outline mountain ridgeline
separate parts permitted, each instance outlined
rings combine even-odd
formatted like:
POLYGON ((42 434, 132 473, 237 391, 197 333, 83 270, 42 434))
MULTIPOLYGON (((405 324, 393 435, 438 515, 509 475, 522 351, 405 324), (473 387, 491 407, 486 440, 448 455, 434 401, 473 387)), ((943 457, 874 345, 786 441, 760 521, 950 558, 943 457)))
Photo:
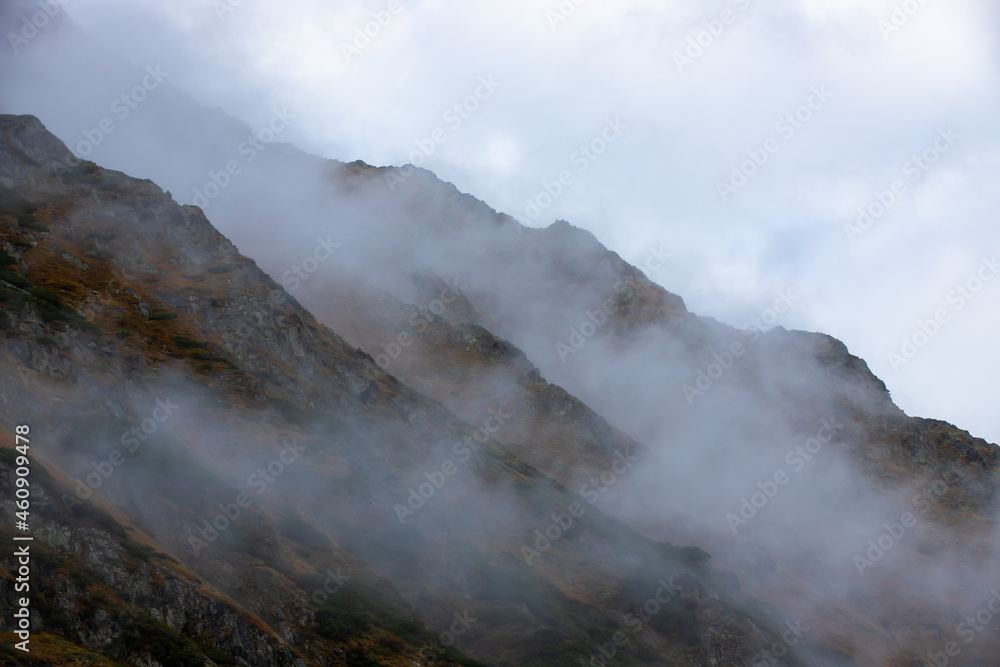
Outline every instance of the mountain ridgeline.
MULTIPOLYGON (((156 184, 79 159, 34 116, 0 116, 0 436, 12 447, 17 424, 32 426, 32 653, 15 650, 16 563, 6 551, 0 560, 4 664, 215 665, 893 665, 933 664, 952 641, 962 648, 955 664, 986 665, 1000 650, 996 628, 959 625, 987 604, 997 569, 997 448, 947 423, 903 415, 866 364, 829 336, 798 331, 739 329, 699 316, 585 232, 563 221, 531 230, 424 171, 325 160, 271 143, 214 199, 183 207, 161 186, 187 193, 215 169, 225 144, 197 141, 201 131, 239 137, 245 127, 172 98, 194 122, 188 138, 169 148, 156 184)), ((0 480, 4 540, 14 535, 16 452, 2 449, 0 480)))

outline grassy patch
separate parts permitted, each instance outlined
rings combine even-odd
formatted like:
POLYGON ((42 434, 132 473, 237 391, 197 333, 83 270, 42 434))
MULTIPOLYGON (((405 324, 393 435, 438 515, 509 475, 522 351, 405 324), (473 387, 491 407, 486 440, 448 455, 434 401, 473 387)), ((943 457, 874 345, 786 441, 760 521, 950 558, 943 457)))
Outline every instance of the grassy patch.
POLYGON ((205 655, 220 667, 237 667, 240 663, 230 656, 210 643, 203 641, 198 644, 205 655))
POLYGON ((0 278, 21 289, 6 289, 0 290, 0 303, 12 311, 20 311, 26 303, 31 303, 37 310, 46 324, 57 322, 65 324, 72 324, 87 332, 94 333, 99 331, 97 327, 72 308, 66 305, 58 294, 49 288, 32 284, 7 268, 0 266, 0 278))
POLYGON ((203 350, 208 348, 208 344, 202 341, 198 341, 184 336, 172 336, 171 339, 180 349, 199 349, 203 350))
POLYGON ((186 353, 189 358, 197 362, 196 367, 201 370, 207 372, 212 370, 211 364, 216 363, 221 363, 231 370, 236 371, 240 369, 226 357, 210 350, 212 346, 208 342, 196 340, 185 336, 172 336, 171 339, 178 349, 186 353))
POLYGON ((29 300, 29 295, 22 291, 6 289, 0 291, 0 304, 4 305, 10 310, 19 312, 29 300))
POLYGON ((18 224, 22 226, 32 227, 37 224, 33 218, 39 208, 10 188, 0 186, 0 215, 7 215, 15 218, 18 224))
POLYGON ((63 608, 57 603, 49 598, 45 591, 40 589, 32 596, 32 606, 37 609, 47 630, 57 632, 61 634, 69 636, 73 630, 72 625, 63 608))
POLYGON ((282 536, 319 551, 326 551, 330 549, 330 540, 325 534, 303 519, 298 517, 290 517, 278 521, 276 527, 277 532, 282 536))
POLYGON ((127 649, 134 652, 147 654, 162 664, 180 667, 203 667, 205 660, 203 652, 193 640, 151 617, 146 616, 137 618, 124 630, 122 638, 127 649))
POLYGON ((375 587, 358 584, 346 584, 330 602, 318 608, 316 614, 316 632, 323 637, 337 642, 341 642, 373 633, 388 633, 407 642, 415 643, 428 640, 430 636, 423 623, 412 611, 392 601, 375 587))
POLYGON ((22 289, 27 289, 31 284, 24 278, 11 267, 17 264, 17 259, 3 251, 0 251, 0 279, 22 289))
POLYGON ((82 180, 85 177, 92 175, 98 172, 100 168, 96 163, 86 160, 82 160, 77 165, 70 167, 61 170, 60 177, 63 183, 82 180))

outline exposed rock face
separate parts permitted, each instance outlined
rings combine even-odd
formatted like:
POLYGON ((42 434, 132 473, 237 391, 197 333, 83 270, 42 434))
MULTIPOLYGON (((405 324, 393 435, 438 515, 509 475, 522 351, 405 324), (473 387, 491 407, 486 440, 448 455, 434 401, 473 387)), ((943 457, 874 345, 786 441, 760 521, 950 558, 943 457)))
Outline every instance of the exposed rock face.
MULTIPOLYGON (((615 652, 616 665, 909 665, 926 663, 962 619, 951 587, 909 587, 906 574, 969 539, 969 567, 954 576, 963 590, 982 590, 995 570, 996 448, 945 423, 907 417, 893 405, 884 384, 839 341, 817 333, 740 331, 695 314, 589 235, 564 222, 530 231, 421 171, 408 178, 392 205, 419 214, 384 217, 341 269, 317 274, 290 295, 212 226, 199 208, 178 206, 155 185, 86 163, 66 169, 66 148, 31 117, 1 117, 0 127, 0 239, 4 247, 0 317, 0 422, 33 424, 57 482, 43 482, 38 538, 68 565, 40 567, 50 590, 36 631, 127 663, 154 664, 156 647, 130 640, 129 626, 180 644, 197 657, 246 664, 360 664, 368 656, 388 664, 467 664, 454 648, 490 665, 577 664, 615 652), (861 581, 830 574, 831 557, 799 534, 820 520, 865 521, 870 508, 848 504, 835 515, 766 517, 735 538, 724 529, 728 500, 698 490, 697 480, 784 456, 829 423, 835 436, 820 442, 844 468, 825 463, 831 480, 896 511, 920 511, 921 524, 861 581), (736 341, 745 348, 709 390, 697 381, 736 341), (104 621, 122 608, 133 614, 120 628, 104 621), (72 579, 97 580, 106 601, 72 579), (685 401, 685 383, 702 392, 685 401)), ((244 194, 250 203, 323 208, 370 195, 386 170, 331 164, 276 148, 261 169, 314 171, 334 187, 244 194)), ((963 655, 973 661, 1000 648, 986 633, 963 655)), ((317 241, 289 226, 283 238, 294 248, 317 241)), ((237 211, 214 205, 212 214, 237 229, 237 211)), ((276 254, 265 268, 280 277, 288 259, 276 254)), ((850 544, 840 559, 852 570, 850 544)))
MULTIPOLYGON (((380 370, 372 359, 326 328, 214 230, 198 209, 178 207, 155 186, 86 164, 69 171, 46 167, 66 152, 34 119, 17 117, 0 122, 1 175, 23 211, 3 218, 7 256, 0 363, 5 370, 0 388, 4 424, 31 423, 48 466, 67 469, 73 481, 39 483, 38 543, 106 593, 97 601, 54 565, 38 569, 56 606, 39 603, 37 631, 125 661, 163 662, 161 641, 178 643, 186 661, 223 654, 240 664, 336 664, 376 652, 421 664, 453 664, 452 644, 494 664, 522 664, 538 655, 589 657, 623 617, 608 594, 634 580, 672 571, 692 582, 693 599, 671 603, 687 638, 677 643, 674 629, 642 628, 628 663, 698 664, 703 632, 721 615, 743 620, 710 635, 751 652, 771 631, 744 616, 739 588, 707 566, 707 554, 644 539, 514 457, 500 443, 380 370), (423 622, 440 634, 462 612, 479 619, 459 643, 453 634, 435 645, 423 622), (122 608, 133 614, 118 628, 104 622, 122 608), (463 443, 472 456, 460 462, 454 446, 463 443), (336 586, 328 573, 350 571, 336 586), (566 571, 579 573, 573 586, 565 584, 566 571)), ((454 340, 499 363, 516 365, 526 382, 542 387, 543 397, 520 400, 543 414, 578 415, 598 429, 593 447, 607 454, 605 439, 628 442, 568 394, 545 383, 520 353, 484 329, 460 327, 454 340)))
MULTIPOLYGON (((91 651, 129 661, 139 657, 138 644, 143 633, 158 632, 171 641, 188 641, 184 636, 196 637, 251 665, 305 665, 288 645, 266 629, 261 621, 210 591, 177 561, 149 545, 148 538, 132 528, 123 526, 102 510, 91 508, 87 514, 75 514, 56 499, 69 490, 50 477, 38 461, 33 464, 31 525, 38 542, 30 545, 34 554, 32 576, 37 604, 33 628, 37 633, 58 629, 91 651)), ((0 489, 5 499, 14 497, 14 465, 6 450, 0 466, 0 489)), ((8 572, 0 581, 0 595, 12 610, 17 595, 8 572)), ((4 615, 0 630, 11 632, 14 627, 4 615)), ((7 513, 13 514, 12 502, 5 501, 7 513)))

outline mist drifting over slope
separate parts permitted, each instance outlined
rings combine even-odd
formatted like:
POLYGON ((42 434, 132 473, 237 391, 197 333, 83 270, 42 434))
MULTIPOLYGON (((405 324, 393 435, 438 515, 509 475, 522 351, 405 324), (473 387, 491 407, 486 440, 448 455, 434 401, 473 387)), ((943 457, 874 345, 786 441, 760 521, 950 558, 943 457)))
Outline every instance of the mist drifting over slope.
MULTIPOLYGON (((512 423, 527 422, 523 385, 548 381, 583 401, 572 409, 615 430, 609 441, 635 444, 635 451, 599 450, 585 461, 554 459, 540 471, 649 538, 703 547, 788 620, 801 619, 826 641, 850 633, 831 619, 842 605, 879 617, 875 640, 847 642, 859 664, 886 664, 904 646, 927 656, 941 648, 907 634, 920 624, 897 607, 932 609, 942 647, 997 569, 995 557, 971 557, 962 536, 994 541, 995 469, 968 471, 936 454, 929 435, 891 403, 887 389, 994 442, 1000 427, 990 406, 996 286, 988 281, 997 231, 989 225, 996 163, 995 10, 980 2, 947 9, 929 5, 883 36, 878 25, 892 6, 723 3, 714 8, 582 5, 562 23, 535 6, 472 10, 431 2, 404 5, 398 13, 374 3, 333 10, 316 5, 181 4, 166 8, 97 1, 70 6, 15 53, 4 53, 0 111, 35 114, 79 156, 154 182, 180 203, 199 205, 213 224, 318 319, 401 381, 424 380, 429 395, 475 428, 512 403, 512 423), (404 345, 438 320, 482 327, 522 351, 539 376, 503 368, 452 378, 412 374, 440 363, 433 348, 404 345), (673 56, 725 9, 735 18, 689 65, 673 56), (844 230, 872 200, 893 211, 858 237, 844 230), (889 360, 904 335, 919 350, 896 373, 889 360), (381 17, 379 31, 355 54, 341 47, 381 17), (907 155, 927 150, 937 157, 913 181, 907 155), (730 166, 765 159, 742 186, 730 180, 730 166), (419 161, 456 187, 421 169, 373 169, 355 158, 380 165, 419 161), (524 53, 493 52, 510 34, 526 35, 524 53), (749 60, 740 55, 776 33, 778 46, 749 60), (832 331, 875 371, 833 339, 798 329, 832 331), (380 325, 347 333, 365 313, 380 325), (604 56, 589 55, 601 26, 614 26, 597 41, 604 56), (951 383, 930 382, 947 364, 951 383), (355 288, 377 296, 351 303, 355 288), (895 178, 907 185, 888 203, 895 178), (546 59, 557 64, 549 74, 535 70, 546 59), (442 36, 441 48, 412 49, 442 36), (719 179, 737 189, 720 198, 719 179), (906 108, 905 122, 886 121, 906 108)), ((379 485, 380 467, 359 464, 351 473, 373 492, 379 522, 405 524, 395 507, 456 453, 437 429, 399 445, 397 418, 375 421, 376 460, 397 446, 408 453, 392 486, 379 485)), ((548 520, 513 494, 475 478, 459 478, 446 489, 451 506, 489 521, 451 526, 452 515, 419 514, 424 533, 447 532, 478 544, 500 525, 507 530, 548 520)), ((332 532, 336 523, 315 500, 326 480, 303 474, 280 498, 332 532)), ((941 426, 964 453, 988 444, 941 426)), ((14 3, 5 12, 15 25, 26 10, 14 3)), ((348 544, 378 562, 371 544, 348 544)), ((230 352, 240 352, 239 335, 229 335, 230 352)), ((475 350, 476 333, 457 342, 475 350)))
MULTIPOLYGON (((998 440, 996 416, 975 406, 994 362, 987 335, 998 298, 989 284, 971 300, 958 295, 998 245, 991 219, 996 145, 996 7, 985 1, 900 13, 893 2, 842 2, 832 7, 802 0, 765 7, 753 2, 647 3, 559 10, 521 1, 490 9, 437 2, 400 3, 395 13, 378 3, 174 3, 169 6, 94 0, 66 4, 63 12, 110 54, 135 66, 124 78, 93 75, 108 70, 103 56, 64 40, 75 30, 46 26, 31 40, 5 52, 5 112, 34 111, 72 147, 105 116, 115 122, 115 133, 93 151, 104 163, 155 178, 186 204, 232 158, 245 137, 213 137, 221 154, 173 185, 184 159, 159 150, 163 127, 149 137, 140 118, 154 114, 156 92, 124 121, 109 111, 113 101, 139 83, 145 66, 162 65, 169 83, 246 121, 254 131, 267 127, 278 109, 297 109, 296 119, 276 137, 324 157, 399 165, 414 161, 533 227, 564 218, 582 226, 641 269, 654 248, 672 256, 651 278, 687 299, 695 311, 736 324, 758 313, 777 290, 793 288, 804 297, 784 326, 831 332, 868 360, 907 412, 940 415, 998 440), (948 324, 912 359, 896 360, 922 332, 920 324, 944 308, 948 324), (718 188, 768 143, 774 153, 723 201, 718 188), (582 153, 616 117, 627 129, 604 150, 582 153), (573 179, 546 207, 535 204, 563 171, 573 179), (878 197, 899 180, 902 193, 880 214, 878 197), (875 211, 872 226, 856 234, 860 208, 875 211), (934 150, 940 131, 957 137, 946 152, 934 150), (31 85, 38 66, 52 85, 31 85)), ((175 118, 167 145, 182 145, 196 129, 175 118)), ((8 25, 18 26, 33 3, 7 3, 8 25)))

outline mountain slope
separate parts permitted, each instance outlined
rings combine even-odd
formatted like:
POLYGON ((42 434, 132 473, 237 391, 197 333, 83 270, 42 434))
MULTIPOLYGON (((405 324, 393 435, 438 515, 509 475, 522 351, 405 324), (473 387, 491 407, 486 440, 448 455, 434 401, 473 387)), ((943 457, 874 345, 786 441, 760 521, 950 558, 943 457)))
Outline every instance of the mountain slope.
MULTIPOLYGON (((58 492, 68 509, 91 506, 99 493, 153 542, 226 597, 258 617, 286 653, 310 664, 340 664, 354 653, 392 664, 408 656, 448 665, 444 647, 455 646, 491 664, 577 664, 629 629, 630 653, 618 653, 617 664, 727 664, 749 659, 783 632, 725 573, 709 567, 705 552, 646 539, 523 463, 492 438, 478 437, 475 427, 378 369, 374 361, 319 323, 214 229, 196 208, 178 206, 155 186, 90 164, 68 171, 47 166, 67 150, 32 117, 1 117, 0 168, 4 199, 2 235, 5 253, 2 350, 4 423, 34 423, 40 460, 78 480, 73 495, 58 492), (667 595, 655 619, 630 630, 626 609, 655 595, 667 595), (338 595, 318 605, 311 600, 331 569, 351 576, 338 595), (430 645, 424 622, 438 635, 438 646, 430 645), (473 454, 461 461, 460 444, 473 454)), ((42 627, 80 644, 124 658, 115 644, 87 639, 43 622, 42 627)), ((197 628, 167 613, 167 625, 196 642, 207 640, 197 628)), ((143 602, 114 582, 104 607, 143 602)), ((244 665, 255 659, 212 635, 210 645, 244 665)))
MULTIPOLYGON (((651 455, 635 478, 606 490, 601 506, 653 538, 700 543, 751 582, 762 576, 746 553, 762 549, 780 563, 780 584, 758 592, 790 617, 809 609, 819 627, 830 627, 830 643, 866 664, 927 659, 957 634, 967 590, 979 590, 996 575, 997 561, 988 557, 956 575, 947 564, 964 557, 962 542, 933 531, 901 545, 896 554, 912 552, 923 578, 942 582, 930 597, 905 595, 892 583, 877 596, 860 593, 875 574, 858 573, 854 560, 921 496, 921 512, 932 506, 949 517, 940 530, 992 544, 997 480, 994 446, 950 425, 907 417, 893 405, 883 383, 839 341, 822 335, 765 328, 761 321, 736 329, 688 313, 683 304, 598 244, 592 236, 560 222, 544 230, 529 230, 425 173, 325 162, 288 150, 272 152, 245 181, 232 185, 232 198, 211 203, 220 224, 241 234, 235 223, 257 207, 323 212, 323 231, 348 248, 302 279, 286 268, 304 264, 293 248, 308 248, 319 231, 309 215, 284 233, 287 244, 259 256, 311 309, 393 371, 460 413, 471 397, 501 395, 524 401, 532 368, 583 400, 613 425, 646 444, 651 455), (741 503, 776 474, 802 472, 795 487, 769 506, 773 515, 765 520, 744 509, 754 522, 740 535, 741 503), (837 442, 821 465, 806 467, 812 456, 791 454, 815 437, 824 420, 839 424, 837 442), (923 608, 924 616, 890 624, 892 631, 871 632, 870 614, 891 617, 899 605, 923 608), (942 541, 953 545, 931 560, 919 555, 942 541), (804 579, 837 581, 825 589, 802 588, 804 579), (371 212, 363 234, 354 224, 360 210, 371 212), (843 504, 837 516, 829 517, 829 503, 843 504), (792 532, 810 533, 809 539, 790 538, 792 532), (523 351, 528 361, 508 363, 523 351), (816 534, 825 521, 833 529, 816 534)), ((587 455, 592 427, 580 426, 575 434, 524 454, 546 474, 576 486, 608 469, 587 455)), ((519 429, 538 428, 522 415, 496 437, 517 448, 519 429)), ((766 322, 795 305, 796 295, 786 290, 760 318, 766 322)), ((970 650, 988 654, 994 649, 981 634, 970 650)))
MULTIPOLYGON (((203 325, 153 334, 164 361, 196 355, 220 358, 191 359, 213 384, 229 386, 252 405, 267 404, 278 380, 280 399, 307 411, 332 405, 324 396, 338 396, 340 409, 357 410, 353 401, 383 403, 370 387, 382 387, 373 360, 465 422, 470 434, 487 426, 492 410, 512 415, 490 435, 495 444, 652 539, 700 545, 738 574, 744 586, 772 606, 774 618, 804 617, 819 629, 815 640, 866 664, 925 662, 958 634, 969 590, 982 590, 996 575, 994 514, 997 483, 995 447, 945 423, 908 418, 893 405, 883 384, 839 342, 826 336, 774 329, 762 334, 751 321, 738 330, 689 313, 681 300, 651 282, 588 234, 563 223, 532 231, 421 170, 376 169, 321 160, 286 146, 271 145, 205 209, 212 219, 302 303, 350 343, 373 356, 344 384, 325 378, 319 401, 309 389, 318 358, 302 363, 282 350, 265 350, 272 340, 297 347, 280 328, 271 299, 242 300, 234 330, 212 303, 230 292, 230 282, 206 293, 202 283, 224 277, 229 258, 181 277, 143 302, 169 311, 193 304, 215 322, 216 336, 203 325), (921 526, 874 568, 858 574, 854 559, 891 524, 919 505, 921 526), (838 424, 837 438, 816 457, 791 454, 815 437, 823 419, 838 424), (762 509, 742 505, 781 471, 793 479, 762 509), (897 578, 908 569, 935 585, 920 593, 897 578), (613 474, 618 452, 641 459, 626 475, 613 474), (175 337, 216 349, 182 348, 175 337)), ((238 139, 242 128, 172 101, 192 121, 182 169, 163 176, 198 185, 226 153, 225 140, 203 152, 198 137, 210 127, 238 139)), ((444 448, 433 463, 412 465, 411 477, 383 507, 399 504, 450 456, 444 448)), ((989 656, 996 647, 987 631, 962 654, 989 656)), ((148 268, 132 252, 117 257, 135 278, 148 268)), ((108 243, 98 237, 74 239, 64 252, 81 242, 98 253, 108 243)), ((127 324, 146 334, 152 325, 136 310, 127 324)), ((785 291, 772 309, 795 308, 795 291, 785 291)), ((99 307, 80 292, 87 318, 99 307)), ((32 350, 57 369, 63 358, 32 350)), ((60 169, 60 176, 86 178, 80 171, 60 169)), ((123 311, 143 307, 134 298, 123 311)))

